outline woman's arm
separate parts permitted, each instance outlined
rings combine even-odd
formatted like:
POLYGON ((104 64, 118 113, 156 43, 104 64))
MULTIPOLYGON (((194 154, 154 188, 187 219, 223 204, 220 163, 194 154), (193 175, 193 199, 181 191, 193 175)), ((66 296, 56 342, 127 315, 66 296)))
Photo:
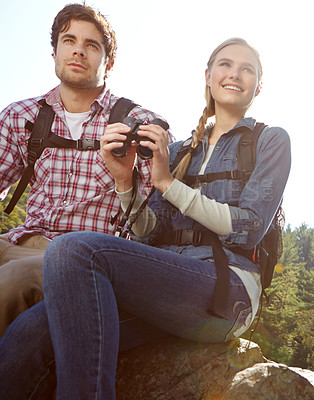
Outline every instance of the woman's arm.
POLYGON ((201 194, 200 190, 191 188, 178 180, 174 180, 167 190, 163 195, 163 197, 180 210, 182 214, 191 218, 200 223, 207 228, 219 235, 226 235, 232 232, 232 225, 231 216, 228 204, 222 204, 201 194))

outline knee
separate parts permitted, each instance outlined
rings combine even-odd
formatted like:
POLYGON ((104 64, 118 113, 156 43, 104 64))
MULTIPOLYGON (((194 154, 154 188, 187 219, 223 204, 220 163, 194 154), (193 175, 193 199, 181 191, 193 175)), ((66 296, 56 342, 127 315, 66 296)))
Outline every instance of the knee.
POLYGON ((50 280, 54 275, 54 277, 60 273, 57 271, 65 271, 65 269, 69 264, 73 247, 73 240, 67 236, 69 234, 64 234, 53 239, 49 244, 46 249, 44 257, 43 268, 43 282, 50 280))
POLYGON ((80 273, 80 269, 84 267, 91 258, 94 251, 93 242, 94 244, 93 232, 73 232, 71 233, 63 234, 54 239, 47 247, 44 258, 43 271, 43 276, 44 288, 46 283, 50 285, 57 282, 64 281, 80 273))

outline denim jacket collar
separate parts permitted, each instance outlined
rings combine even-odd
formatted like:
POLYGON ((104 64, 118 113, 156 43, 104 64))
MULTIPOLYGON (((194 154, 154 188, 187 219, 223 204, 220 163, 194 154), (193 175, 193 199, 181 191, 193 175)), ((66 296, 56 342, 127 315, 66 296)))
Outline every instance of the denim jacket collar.
MULTIPOLYGON (((203 161, 203 158, 207 151, 209 146, 208 142, 209 136, 214 126, 214 123, 210 123, 205 129, 203 137, 200 142, 195 154, 196 156, 193 161, 194 162, 190 165, 189 172, 191 174, 197 174, 200 168, 203 161)), ((254 118, 249 117, 247 118, 243 118, 231 129, 227 132, 221 136, 229 136, 234 134, 235 132, 242 131, 245 129, 250 129, 248 130, 253 131, 256 121, 254 118)), ((186 146, 190 144, 193 138, 191 137, 183 143, 183 146, 186 146)))

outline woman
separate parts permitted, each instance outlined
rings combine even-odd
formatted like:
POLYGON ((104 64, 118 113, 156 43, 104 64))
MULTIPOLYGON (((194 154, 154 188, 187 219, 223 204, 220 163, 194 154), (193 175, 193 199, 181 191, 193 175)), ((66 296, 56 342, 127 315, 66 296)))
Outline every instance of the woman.
MULTIPOLYGON (((206 83, 206 106, 192 139, 182 143, 175 143, 168 148, 167 132, 157 125, 142 125, 137 135, 149 138, 140 144, 153 152, 151 175, 155 191, 148 205, 132 225, 133 232, 139 239, 135 241, 93 232, 70 233, 54 240, 48 247, 45 257, 44 274, 44 287, 45 301, 22 315, 8 330, 0 347, 0 357, 4 342, 11 347, 17 332, 28 332, 41 325, 41 349, 31 358, 40 358, 36 365, 52 363, 52 348, 46 332, 49 327, 56 364, 57 380, 57 399, 114 399, 115 370, 119 345, 119 320, 118 307, 160 329, 187 339, 204 342, 223 342, 239 336, 249 327, 257 311, 261 290, 259 266, 250 259, 230 249, 252 250, 266 233, 280 204, 290 168, 290 144, 288 134, 281 128, 266 127, 259 137, 255 168, 243 191, 240 181, 224 179, 188 186, 183 182, 187 176, 237 169, 236 150, 243 129, 253 131, 255 120, 244 115, 261 89, 262 68, 257 52, 242 39, 235 38, 222 43, 212 54, 205 73, 206 83), (183 148, 189 149, 172 174, 169 168, 177 154, 183 148), (216 122, 206 126, 208 118, 213 116, 216 122), (141 244, 140 240, 151 245, 141 244)), ((129 128, 121 124, 114 124, 108 127, 101 141, 102 155, 115 180, 116 189, 125 210, 134 199, 130 217, 131 221, 142 202, 142 198, 133 187, 133 168, 137 146, 132 144, 124 158, 115 157, 111 151, 122 146, 129 128)))

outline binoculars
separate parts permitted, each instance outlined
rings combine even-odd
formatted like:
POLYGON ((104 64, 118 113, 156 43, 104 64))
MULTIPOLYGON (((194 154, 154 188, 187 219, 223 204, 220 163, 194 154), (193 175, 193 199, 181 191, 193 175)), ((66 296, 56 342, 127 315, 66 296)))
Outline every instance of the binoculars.
MULTIPOLYGON (((114 149, 110 152, 117 157, 124 157, 132 141, 136 141, 137 145, 136 151, 139 157, 143 159, 149 159, 153 157, 152 151, 148 148, 140 145, 140 141, 146 140, 149 141, 153 141, 147 137, 142 137, 137 134, 139 129, 140 125, 147 125, 146 120, 142 119, 138 119, 131 117, 127 117, 123 119, 123 123, 130 127, 131 131, 124 134, 128 137, 123 143, 122 147, 114 149)), ((158 118, 151 121, 150 124, 159 125, 165 130, 169 129, 168 123, 158 118)))

